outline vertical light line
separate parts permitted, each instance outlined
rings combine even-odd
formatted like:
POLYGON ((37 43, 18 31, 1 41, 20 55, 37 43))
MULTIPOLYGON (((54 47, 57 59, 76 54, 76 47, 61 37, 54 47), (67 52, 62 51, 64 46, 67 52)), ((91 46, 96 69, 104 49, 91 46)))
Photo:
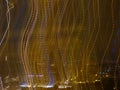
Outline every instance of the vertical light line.
POLYGON ((7 16, 6 14, 7 18, 7 24, 8 22, 7 27, 3 36, 2 40, 0 42, 0 47, 2 43, 6 36, 10 26, 10 8, 8 4, 9 4, 8 0, 6 0, 7 8, 7 13, 6 11, 7 16))

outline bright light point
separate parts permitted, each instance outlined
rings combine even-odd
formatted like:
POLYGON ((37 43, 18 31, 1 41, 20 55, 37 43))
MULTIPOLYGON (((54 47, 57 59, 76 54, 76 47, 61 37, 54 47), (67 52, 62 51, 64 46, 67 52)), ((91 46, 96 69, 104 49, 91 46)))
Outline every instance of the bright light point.
POLYGON ((95 74, 95 76, 98 76, 98 74, 95 74))
POLYGON ((107 77, 109 77, 109 75, 104 75, 107 77))
POLYGON ((95 80, 95 82, 100 82, 100 80, 95 80))
POLYGON ((55 86, 53 85, 37 85, 37 87, 47 88, 51 88, 55 86))
POLYGON ((31 85, 26 84, 28 83, 24 83, 19 86, 21 87, 31 87, 31 85))
POLYGON ((59 85, 58 88, 62 89, 67 88, 71 88, 73 86, 63 85, 59 85))

